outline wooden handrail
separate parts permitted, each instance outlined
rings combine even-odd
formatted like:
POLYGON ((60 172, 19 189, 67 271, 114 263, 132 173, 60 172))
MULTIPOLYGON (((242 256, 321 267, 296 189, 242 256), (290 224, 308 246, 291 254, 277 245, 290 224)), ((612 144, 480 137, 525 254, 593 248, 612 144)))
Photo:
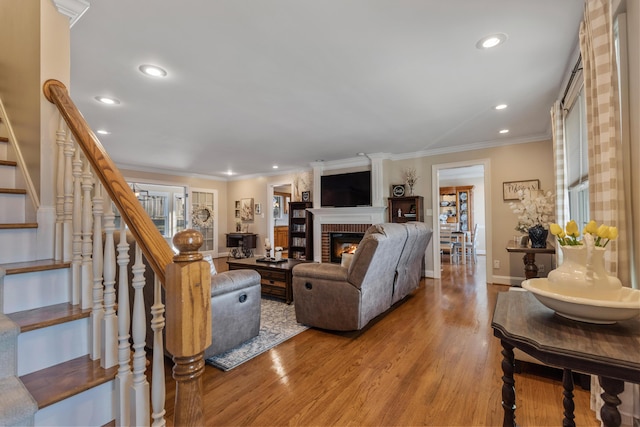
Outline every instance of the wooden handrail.
POLYGON ((128 226, 154 272, 161 283, 165 284, 165 269, 172 261, 174 254, 171 248, 155 226, 94 133, 89 126, 71 99, 64 84, 57 80, 51 79, 44 82, 43 89, 45 97, 57 107, 75 138, 110 197, 117 207, 123 219, 128 226))

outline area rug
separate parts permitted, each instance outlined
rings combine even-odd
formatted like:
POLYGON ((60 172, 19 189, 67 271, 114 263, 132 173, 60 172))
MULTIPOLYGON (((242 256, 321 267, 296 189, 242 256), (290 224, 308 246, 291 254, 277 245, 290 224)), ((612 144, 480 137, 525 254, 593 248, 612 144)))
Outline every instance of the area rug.
POLYGON ((296 322, 295 311, 293 303, 289 305, 282 302, 267 298, 262 298, 261 303, 261 319, 259 335, 235 348, 207 359, 206 362, 211 365, 224 371, 228 371, 291 338, 309 328, 296 322))

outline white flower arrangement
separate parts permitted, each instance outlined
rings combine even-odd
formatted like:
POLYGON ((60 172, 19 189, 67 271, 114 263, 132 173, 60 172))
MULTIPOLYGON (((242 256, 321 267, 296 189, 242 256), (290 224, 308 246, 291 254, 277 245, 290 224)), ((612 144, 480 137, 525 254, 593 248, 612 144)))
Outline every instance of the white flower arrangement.
POLYGON ((529 228, 539 225, 547 229, 549 224, 553 222, 553 216, 555 207, 553 194, 549 191, 545 193, 543 190, 530 190, 526 189, 517 191, 521 203, 510 203, 511 210, 518 216, 518 223, 515 229, 524 233, 528 232, 529 228))
POLYGON ((410 186, 412 188, 416 183, 419 178, 419 176, 417 176, 417 172, 415 168, 408 168, 403 170, 403 176, 406 184, 410 186))
POLYGON ((193 227, 204 228, 209 227, 213 225, 214 217, 214 213, 212 209, 205 205, 197 205, 193 207, 192 212, 191 218, 193 227))

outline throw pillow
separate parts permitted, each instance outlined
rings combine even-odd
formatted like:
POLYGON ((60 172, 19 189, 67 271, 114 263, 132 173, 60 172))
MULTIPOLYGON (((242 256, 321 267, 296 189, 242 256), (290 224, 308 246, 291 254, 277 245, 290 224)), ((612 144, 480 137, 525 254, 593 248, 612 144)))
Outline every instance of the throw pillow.
POLYGON ((212 255, 205 255, 204 257, 203 255, 203 260, 208 262, 210 265, 210 272, 211 276, 216 275, 217 273, 217 269, 216 271, 215 265, 213 260, 212 255))

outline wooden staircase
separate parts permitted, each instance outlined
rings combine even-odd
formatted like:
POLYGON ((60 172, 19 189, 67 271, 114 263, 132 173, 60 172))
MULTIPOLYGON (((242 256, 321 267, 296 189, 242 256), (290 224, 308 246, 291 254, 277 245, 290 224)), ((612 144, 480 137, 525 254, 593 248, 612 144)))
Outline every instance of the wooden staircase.
POLYGON ((98 362, 89 357, 89 310, 70 304, 70 263, 48 259, 36 259, 38 240, 37 234, 38 224, 25 221, 25 206, 28 201, 27 191, 16 187, 17 162, 8 159, 12 154, 8 138, 3 135, 0 139, 0 237, 2 244, 0 251, 0 314, 6 322, 0 322, 0 336, 4 335, 1 325, 6 324, 17 328, 17 336, 13 339, 3 340, 0 344, 5 347, 2 353, 18 355, 11 360, 1 362, 6 369, 0 380, 0 393, 9 406, 5 409, 0 401, 0 425, 103 425, 113 421, 113 380, 117 372, 117 366, 103 370, 98 362), (13 395, 27 391, 32 397, 19 395, 27 406, 20 415, 15 414, 16 399, 6 400, 5 396, 13 395), (91 411, 81 411, 82 405, 92 405, 91 411))

